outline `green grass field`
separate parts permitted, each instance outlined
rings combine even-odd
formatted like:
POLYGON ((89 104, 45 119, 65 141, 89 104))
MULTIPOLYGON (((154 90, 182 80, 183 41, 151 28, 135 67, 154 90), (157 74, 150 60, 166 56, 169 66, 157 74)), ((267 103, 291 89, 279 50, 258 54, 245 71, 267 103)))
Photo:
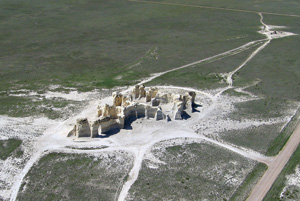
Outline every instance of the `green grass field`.
POLYGON ((235 55, 233 55, 217 58, 216 60, 208 61, 183 69, 177 70, 163 75, 157 78, 146 84, 147 86, 160 85, 173 85, 180 86, 193 87, 199 89, 214 89, 227 86, 227 84, 222 76, 222 73, 230 72, 239 66, 255 49, 255 47, 250 48, 250 49, 235 55))
MULTIPOLYGON (((138 179, 129 191, 129 200, 159 200, 163 198, 167 200, 200 200, 204 199, 211 200, 229 200, 235 191, 239 192, 241 196, 246 196, 249 192, 249 186, 244 188, 248 190, 237 190, 238 186, 242 183, 255 166, 256 162, 249 160, 229 151, 210 144, 200 143, 202 144, 192 143, 190 144, 176 145, 168 147, 163 150, 154 148, 152 152, 163 164, 156 164, 147 160, 144 161, 138 179), (152 168, 153 164, 156 168, 152 168)), ((252 185, 255 180, 247 179, 248 185, 252 185)), ((255 178, 261 174, 256 174, 255 178)))
POLYGON ((0 140, 0 159, 3 160, 7 159, 10 156, 14 154, 17 157, 21 155, 22 155, 22 150, 19 148, 22 143, 22 141, 18 139, 9 139, 7 140, 0 140))
POLYGON ((114 1, 83 1, 70 3, 69 1, 48 1, 41 4, 40 1, 35 0, 30 2, 18 1, 2 1, 0 11, 2 18, 0 38, 0 44, 2 48, 0 55, 0 77, 2 81, 0 90, 4 91, 17 88, 38 89, 53 84, 76 87, 80 90, 87 90, 99 87, 110 87, 130 84, 134 84, 134 81, 151 73, 169 69, 223 52, 241 45, 249 41, 263 37, 256 33, 259 25, 259 16, 249 14, 180 7, 145 4, 130 2, 124 0, 114 1), (141 64, 131 69, 126 67, 130 64, 140 60, 146 53, 156 46, 158 58, 146 57, 141 64), (121 73, 125 74, 122 79, 114 80, 121 73))
MULTIPOLYGON (((213 0, 208 1, 206 0, 184 0, 186 1, 178 0, 151 0, 154 2, 159 2, 174 3, 187 5, 206 6, 221 8, 236 9, 240 9, 248 11, 263 12, 279 13, 299 15, 300 3, 296 0, 275 1, 267 0, 262 0, 258 1, 252 0, 245 1, 241 0, 229 0, 225 1, 213 0)), ((232 11, 230 12, 234 12, 236 11, 232 11)))

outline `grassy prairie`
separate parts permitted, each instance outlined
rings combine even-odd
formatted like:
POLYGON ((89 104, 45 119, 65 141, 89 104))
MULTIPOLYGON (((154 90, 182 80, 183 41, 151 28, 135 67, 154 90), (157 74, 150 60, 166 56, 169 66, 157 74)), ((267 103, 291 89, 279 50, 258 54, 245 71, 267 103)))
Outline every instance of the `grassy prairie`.
POLYGON ((191 66, 184 69, 177 70, 163 75, 161 77, 157 78, 146 84, 150 86, 155 85, 171 85, 193 87, 199 89, 213 89, 221 87, 224 87, 228 85, 225 81, 221 74, 232 71, 240 65, 243 61, 247 59, 252 52, 258 47, 256 46, 242 52, 236 55, 228 56, 219 58, 215 60, 210 61, 206 61, 202 63, 191 66))
MULTIPOLYGON (((283 26, 282 30, 294 33, 299 35, 300 33, 300 23, 299 18, 295 18, 289 17, 279 16, 265 15, 264 17, 264 21, 268 24, 272 25, 276 25, 283 26)), ((298 6, 298 14, 300 9, 298 6)), ((298 38, 300 37, 298 36, 297 36, 298 38)))
POLYGON ((81 103, 77 101, 72 101, 61 99, 48 99, 42 98, 33 100, 32 101, 33 97, 23 96, 17 97, 6 95, 0 97, 1 104, 0 111, 0 115, 8 115, 14 117, 20 117, 37 116, 41 115, 46 116, 51 119, 55 119, 64 117, 73 113, 81 103))
POLYGON ((0 78, 2 82, 0 90, 5 91, 14 88, 39 89, 50 84, 57 84, 75 87, 80 90, 134 84, 136 80, 146 76, 150 73, 161 71, 195 61, 239 46, 245 43, 263 37, 256 33, 259 25, 259 15, 206 10, 191 8, 144 4, 131 2, 123 0, 111 1, 98 1, 86 0, 74 2, 66 1, 48 1, 41 4, 39 0, 27 1, 14 0, 10 1, 5 0, 1 2, 0 13, 1 23, 0 44, 2 48, 0 55, 0 78), (157 47, 156 56, 145 57, 140 64, 132 68, 127 68, 129 64, 140 61, 153 47, 157 47), (115 79, 122 73, 122 79, 115 79))
MULTIPOLYGON (((287 124, 285 122, 279 123, 274 122, 273 124, 263 124, 259 126, 254 125, 247 128, 243 129, 230 130, 219 134, 221 139, 239 146, 246 147, 270 156, 276 156, 283 147, 290 136, 294 130, 296 126, 299 121, 299 111, 297 111, 294 116, 291 116, 291 118, 287 124)), ((291 108, 296 111, 295 103, 276 98, 263 98, 261 99, 248 101, 235 104, 235 111, 230 114, 230 118, 237 121, 241 121, 249 119, 259 121, 266 121, 287 116, 288 115, 286 112, 291 109, 291 108)))
POLYGON ((204 199, 211 200, 228 200, 255 166, 256 162, 244 158, 236 154, 213 145, 192 143, 193 144, 177 145, 168 147, 163 150, 153 148, 152 153, 165 164, 156 164, 150 161, 144 160, 141 171, 137 180, 129 191, 129 200, 159 200, 163 198, 167 200, 200 200, 204 199))
POLYGON ((254 150, 263 154, 264 154, 268 151, 268 147, 271 146, 275 138, 279 135, 279 131, 282 125, 283 124, 273 124, 271 125, 251 126, 251 127, 243 129, 231 130, 219 134, 221 139, 233 144, 254 150))
POLYGON ((235 85, 242 85, 246 82, 257 79, 262 81, 247 90, 255 94, 263 96, 268 98, 272 98, 281 99, 284 106, 286 100, 295 101, 300 101, 300 96, 298 92, 300 89, 299 76, 300 78, 300 69, 298 68, 300 64, 299 58, 300 50, 298 46, 300 42, 300 37, 296 36, 291 37, 278 39, 276 40, 272 40, 270 44, 264 49, 252 60, 243 68, 239 72, 239 73, 236 77, 236 81, 235 85))
POLYGON ((29 171, 24 180, 19 194, 18 195, 18 200, 114 200, 118 193, 132 164, 131 163, 131 157, 124 153, 116 153, 103 154, 96 156, 55 153, 51 153, 45 156, 29 171))
MULTIPOLYGON (((74 2, 65 0, 57 2, 53 0, 41 3, 37 0, 28 1, 14 0, 2 0, 0 8, 0 44, 1 48, 0 57, 0 97, 1 105, 0 114, 15 116, 45 115, 51 118, 58 118, 62 117, 59 111, 73 110, 75 102, 60 100, 54 100, 38 99, 32 102, 31 97, 16 97, 9 94, 11 90, 26 89, 40 93, 45 93, 50 85, 60 85, 62 89, 66 87, 72 87, 80 91, 89 91, 96 88, 111 88, 117 86, 133 85, 140 79, 154 72, 159 72, 199 60, 237 47, 250 41, 263 38, 256 32, 260 24, 258 15, 206 10, 191 8, 145 4, 130 2, 125 0, 109 1, 99 1, 85 0, 74 2)), ((188 72, 173 75, 183 77, 180 82, 184 85, 216 87, 221 78, 217 75, 207 70, 205 74, 188 72), (185 84, 184 80, 200 80, 194 85, 190 82, 185 84)))
POLYGON ((272 141, 271 146, 269 146, 267 151, 266 154, 266 155, 270 156, 274 156, 277 155, 284 146, 295 129, 299 122, 300 115, 300 111, 298 110, 288 123, 282 130, 278 136, 272 141))
POLYGON ((240 0, 225 0, 227 1, 212 0, 206 1, 208 0, 184 0, 186 1, 178 0, 151 0, 153 1, 160 2, 175 3, 192 5, 207 6, 222 8, 237 9, 241 9, 250 11, 263 12, 271 12, 289 14, 299 15, 300 4, 299 1, 295 0, 276 1, 264 0, 257 1, 255 0, 250 0, 246 1, 240 0))
POLYGON ((283 103, 282 99, 276 98, 269 98, 267 97, 265 98, 238 103, 235 104, 235 108, 236 110, 230 114, 230 117, 237 120, 242 119, 262 119, 279 118, 285 115, 289 105, 293 106, 294 105, 286 101, 283 105, 283 103), (283 108, 286 107, 285 111, 283 108))
POLYGON ((0 140, 0 158, 1 160, 5 160, 14 153, 15 153, 15 157, 16 156, 22 155, 22 152, 19 147, 22 143, 22 141, 18 139, 9 139, 7 140, 0 140))

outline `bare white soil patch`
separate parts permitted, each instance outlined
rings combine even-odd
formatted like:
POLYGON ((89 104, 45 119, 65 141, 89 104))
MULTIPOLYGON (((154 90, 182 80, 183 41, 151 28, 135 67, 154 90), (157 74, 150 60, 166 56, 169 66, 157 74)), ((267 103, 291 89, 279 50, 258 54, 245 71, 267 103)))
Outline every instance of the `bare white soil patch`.
POLYGON ((280 198, 283 200, 295 200, 300 199, 300 165, 298 165, 295 170, 295 173, 290 175, 287 175, 286 178, 286 185, 282 191, 280 195, 280 198))
POLYGON ((44 117, 36 118, 16 118, 5 116, 0 116, 0 139, 5 140, 11 138, 17 138, 22 140, 21 148, 24 154, 20 158, 10 157, 5 160, 0 160, 0 195, 5 199, 9 198, 11 191, 11 186, 15 183, 16 179, 21 172, 25 165, 32 156, 35 151, 33 145, 35 141, 39 138, 46 129, 50 126, 56 125, 59 121, 54 121, 44 117))
POLYGON ((15 96, 24 97, 29 96, 33 98, 35 97, 38 98, 44 98, 48 99, 59 98, 72 101, 85 101, 93 97, 99 96, 99 91, 97 90, 92 91, 88 92, 79 92, 75 90, 70 91, 66 93, 64 92, 51 91, 47 91, 44 93, 39 93, 32 91, 22 90, 17 92, 23 92, 21 93, 15 93, 15 91, 10 91, 9 94, 11 96, 15 96))

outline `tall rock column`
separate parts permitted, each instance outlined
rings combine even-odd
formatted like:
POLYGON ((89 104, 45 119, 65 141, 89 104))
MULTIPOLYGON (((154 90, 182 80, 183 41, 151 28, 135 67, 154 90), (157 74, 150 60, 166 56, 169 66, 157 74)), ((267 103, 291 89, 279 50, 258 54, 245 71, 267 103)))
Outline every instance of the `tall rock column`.
POLYGON ((139 93, 140 89, 139 91, 139 85, 136 85, 132 91, 133 97, 135 99, 139 98, 139 93))
POLYGON ((123 95, 122 94, 117 92, 113 92, 112 97, 113 95, 113 106, 121 106, 122 104, 123 95))
POLYGON ((146 97, 146 95, 145 86, 143 85, 142 84, 139 88, 139 97, 140 99, 146 97))
POLYGON ((190 91, 189 94, 191 96, 191 100, 193 106, 194 105, 196 94, 194 91, 190 91))
POLYGON ((91 131, 89 122, 88 122, 87 118, 79 118, 81 119, 77 119, 76 125, 76 128, 75 133, 77 138, 82 137, 91 137, 91 131))

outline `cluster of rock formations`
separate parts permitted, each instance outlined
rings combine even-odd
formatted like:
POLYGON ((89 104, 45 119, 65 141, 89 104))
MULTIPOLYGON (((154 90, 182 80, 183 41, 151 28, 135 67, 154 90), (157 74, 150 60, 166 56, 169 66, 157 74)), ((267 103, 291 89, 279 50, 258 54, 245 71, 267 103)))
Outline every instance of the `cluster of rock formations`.
POLYGON ((115 91, 112 95, 113 97, 113 103, 111 106, 107 104, 98 107, 97 120, 89 120, 86 118, 77 119, 73 129, 68 135, 73 135, 78 138, 81 137, 94 137, 108 132, 114 129, 122 129, 127 123, 139 118, 145 118, 149 119, 152 118, 156 120, 162 120, 171 121, 171 119, 178 120, 182 120, 184 112, 187 111, 192 112, 195 99, 196 93, 192 91, 184 94, 163 93, 156 88, 151 88, 146 90, 144 85, 136 85, 129 95, 124 95, 115 91), (166 112, 162 110, 166 108, 166 112))

